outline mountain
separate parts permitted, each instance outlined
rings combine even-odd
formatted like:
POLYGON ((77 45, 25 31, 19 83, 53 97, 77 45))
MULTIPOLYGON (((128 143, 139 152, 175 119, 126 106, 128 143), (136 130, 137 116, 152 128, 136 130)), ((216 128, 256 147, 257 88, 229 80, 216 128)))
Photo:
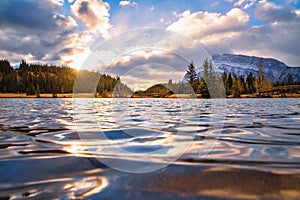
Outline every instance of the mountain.
MULTIPOLYGON (((300 67, 289 67, 284 63, 280 61, 273 58, 263 58, 252 56, 243 55, 229 54, 223 54, 221 55, 217 54, 212 56, 212 59, 215 72, 221 75, 224 71, 228 74, 231 73, 232 75, 235 74, 239 76, 243 76, 245 78, 251 72, 256 76, 258 76, 258 64, 261 60, 263 62, 263 66, 264 74, 265 78, 270 79, 274 82, 277 81, 283 81, 288 74, 292 75, 295 81, 300 81, 300 67)), ((197 68, 197 73, 200 78, 203 68, 197 68)), ((188 81, 187 80, 187 75, 184 76, 184 82, 188 81)))

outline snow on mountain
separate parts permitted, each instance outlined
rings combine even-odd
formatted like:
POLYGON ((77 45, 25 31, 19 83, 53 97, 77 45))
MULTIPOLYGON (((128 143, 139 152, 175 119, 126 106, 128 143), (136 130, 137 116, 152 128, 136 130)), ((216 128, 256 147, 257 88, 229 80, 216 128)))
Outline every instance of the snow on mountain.
MULTIPOLYGON (((263 58, 252 56, 243 55, 227 54, 223 54, 221 55, 217 54, 212 56, 213 65, 215 72, 221 75, 224 71, 228 74, 230 73, 233 75, 235 74, 239 76, 243 76, 245 78, 251 72, 256 76, 258 76, 259 67, 258 69, 258 64, 262 59, 263 65, 264 75, 267 79, 271 79, 273 81, 281 81, 289 74, 293 75, 294 80, 299 81, 300 79, 300 67, 289 67, 284 63, 275 59, 271 58, 263 58)), ((197 72, 198 76, 201 76, 203 70, 202 66, 199 68, 197 68, 197 72)), ((184 76, 184 82, 188 81, 187 80, 187 75, 184 76)))

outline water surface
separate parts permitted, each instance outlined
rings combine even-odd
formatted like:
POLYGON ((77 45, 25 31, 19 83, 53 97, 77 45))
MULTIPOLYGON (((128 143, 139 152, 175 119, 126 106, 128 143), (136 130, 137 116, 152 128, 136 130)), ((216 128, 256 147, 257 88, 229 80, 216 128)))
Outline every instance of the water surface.
POLYGON ((0 99, 0 197, 6 199, 52 199, 56 198, 63 199, 196 199, 250 199, 254 198, 267 199, 300 199, 300 99, 230 99, 216 103, 210 100, 190 99, 181 100, 175 99, 81 99, 74 103, 72 99, 0 99))

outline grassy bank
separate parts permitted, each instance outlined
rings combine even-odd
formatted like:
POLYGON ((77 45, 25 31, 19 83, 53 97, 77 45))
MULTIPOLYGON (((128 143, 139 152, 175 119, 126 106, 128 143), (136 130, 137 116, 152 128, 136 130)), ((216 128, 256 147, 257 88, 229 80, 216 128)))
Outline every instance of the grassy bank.
MULTIPOLYGON (((0 93, 0 98, 37 98, 37 96, 35 95, 27 95, 24 93, 0 93)), ((71 93, 63 93, 61 94, 57 94, 57 98, 72 98, 73 96, 73 94, 71 93)), ((52 98, 53 96, 53 94, 47 93, 45 94, 40 94, 40 98, 52 98)))

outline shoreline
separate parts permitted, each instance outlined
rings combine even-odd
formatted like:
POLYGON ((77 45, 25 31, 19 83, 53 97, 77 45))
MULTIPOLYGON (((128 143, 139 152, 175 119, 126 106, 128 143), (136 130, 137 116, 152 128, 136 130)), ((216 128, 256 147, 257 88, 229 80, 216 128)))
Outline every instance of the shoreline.
MULTIPOLYGON (((41 94, 40 93, 40 97, 38 97, 35 95, 27 95, 24 93, 0 93, 0 98, 68 98, 73 98, 74 94, 72 93, 64 93, 58 94, 54 97, 52 96, 54 95, 49 93, 41 94)), ((261 96, 257 96, 253 94, 244 94, 239 97, 235 97, 231 96, 225 98, 231 99, 235 99, 254 98, 300 98, 300 94, 289 94, 279 95, 261 96)), ((193 98, 193 96, 189 94, 176 94, 178 95, 174 95, 163 97, 140 96, 134 95, 130 97, 123 97, 126 98, 193 98)), ((94 98, 89 94, 84 94, 80 95, 76 94, 74 98, 94 98)), ((98 96, 96 98, 113 98, 110 94, 108 97, 104 97, 98 96)), ((199 95, 197 95, 197 98, 202 99, 210 99, 208 98, 203 98, 199 95)))
POLYGON ((37 95, 27 95, 24 93, 0 93, 0 98, 71 98, 73 97, 73 93, 67 93, 57 94, 57 96, 55 97, 52 96, 54 95, 49 93, 41 94, 40 93, 40 97, 37 97, 37 95))

